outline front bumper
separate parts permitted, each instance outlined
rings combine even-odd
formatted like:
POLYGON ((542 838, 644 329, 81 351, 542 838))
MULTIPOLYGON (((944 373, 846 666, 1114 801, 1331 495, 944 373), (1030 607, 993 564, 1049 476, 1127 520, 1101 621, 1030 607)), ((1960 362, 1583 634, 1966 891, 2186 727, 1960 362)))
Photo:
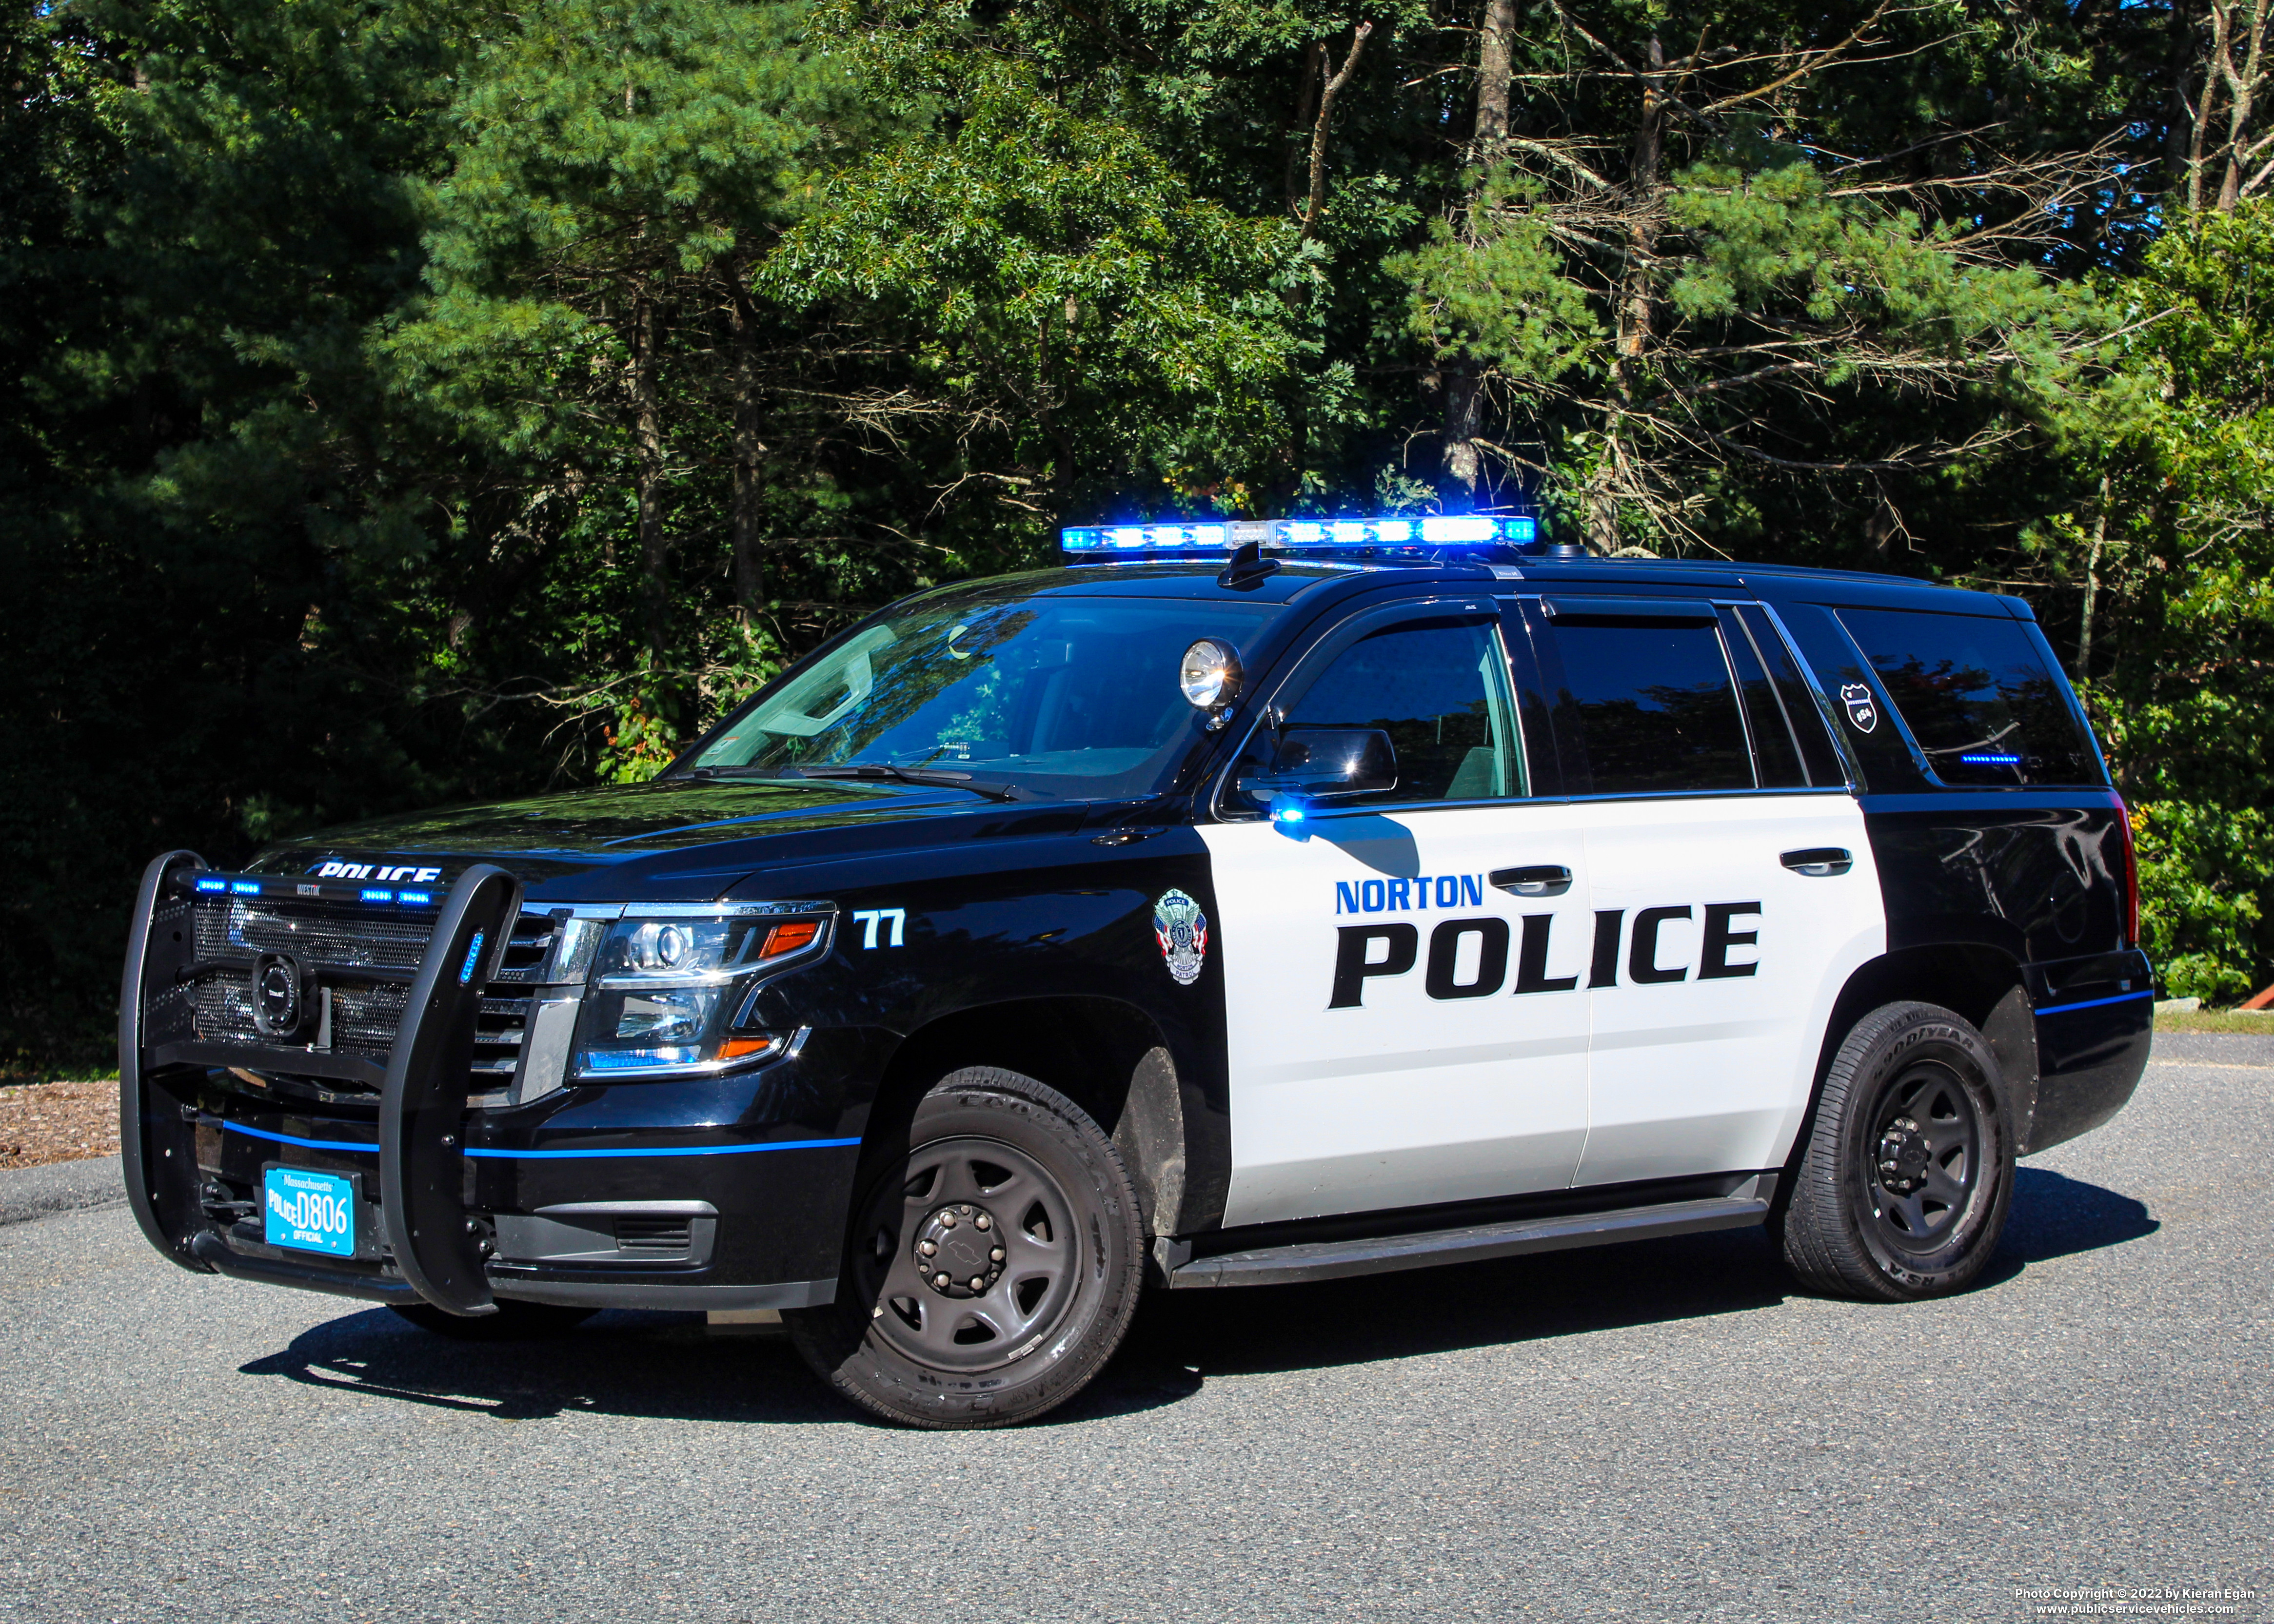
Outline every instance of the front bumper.
POLYGON ((354 1093, 275 1046, 150 1041, 145 1017, 183 973, 176 917, 183 878, 202 869, 190 853, 173 853, 153 865, 138 906, 120 1006, 122 1128, 129 1194, 151 1243, 182 1267, 387 1303, 427 1302, 457 1313, 487 1312, 493 1297, 598 1307, 786 1308, 827 1303, 833 1296, 861 1126, 842 1085, 863 1063, 858 1035, 817 1033, 755 1071, 679 1081, 569 1084, 521 1104, 470 1109, 467 1056, 483 982, 458 974, 475 931, 510 930, 518 889, 458 883, 442 910, 377 1093, 354 1093), (354 1255, 338 1257, 267 1244, 260 1207, 266 1169, 278 1165, 336 1174, 350 1181, 358 1210, 354 1255))

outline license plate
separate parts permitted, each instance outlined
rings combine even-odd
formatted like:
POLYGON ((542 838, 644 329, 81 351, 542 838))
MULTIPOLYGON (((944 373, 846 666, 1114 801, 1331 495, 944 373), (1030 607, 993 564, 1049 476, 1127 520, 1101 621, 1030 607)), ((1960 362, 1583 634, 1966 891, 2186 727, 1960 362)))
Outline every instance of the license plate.
POLYGON ((266 1169, 264 1182, 265 1240, 268 1244, 351 1257, 355 1250, 355 1194, 352 1181, 342 1176, 274 1165, 266 1169))

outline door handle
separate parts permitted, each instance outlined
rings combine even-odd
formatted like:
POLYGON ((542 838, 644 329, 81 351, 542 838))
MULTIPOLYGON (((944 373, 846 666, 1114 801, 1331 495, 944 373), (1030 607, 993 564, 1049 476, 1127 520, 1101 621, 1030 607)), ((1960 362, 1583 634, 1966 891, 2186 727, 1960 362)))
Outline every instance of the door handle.
POLYGON ((1558 865, 1536 865, 1492 871, 1488 876, 1491 885, 1522 897, 1551 897, 1563 895, 1571 886, 1572 877, 1569 868, 1558 865))
POLYGON ((1781 864, 1796 874, 1811 877, 1828 877, 1847 874, 1853 866, 1852 853, 1845 848, 1822 847, 1791 851, 1781 853, 1781 864))

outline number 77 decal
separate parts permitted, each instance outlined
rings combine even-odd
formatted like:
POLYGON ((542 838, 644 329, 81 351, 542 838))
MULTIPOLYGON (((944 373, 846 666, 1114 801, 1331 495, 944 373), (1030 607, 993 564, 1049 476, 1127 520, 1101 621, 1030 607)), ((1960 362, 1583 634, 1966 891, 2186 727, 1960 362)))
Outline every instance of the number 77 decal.
POLYGON ((884 944, 894 947, 903 946, 906 912, 903 908, 855 911, 850 918, 864 926, 862 947, 871 950, 878 947, 879 923, 890 921, 889 940, 884 944))

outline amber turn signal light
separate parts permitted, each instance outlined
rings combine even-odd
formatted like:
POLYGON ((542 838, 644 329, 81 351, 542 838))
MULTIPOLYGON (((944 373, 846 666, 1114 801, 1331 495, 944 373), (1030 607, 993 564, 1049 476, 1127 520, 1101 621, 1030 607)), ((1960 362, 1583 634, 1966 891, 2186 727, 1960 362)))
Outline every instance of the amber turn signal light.
POLYGON ((800 921, 778 924, 772 928, 758 955, 761 959, 767 959, 799 951, 809 945, 819 936, 821 925, 814 921, 800 921))

